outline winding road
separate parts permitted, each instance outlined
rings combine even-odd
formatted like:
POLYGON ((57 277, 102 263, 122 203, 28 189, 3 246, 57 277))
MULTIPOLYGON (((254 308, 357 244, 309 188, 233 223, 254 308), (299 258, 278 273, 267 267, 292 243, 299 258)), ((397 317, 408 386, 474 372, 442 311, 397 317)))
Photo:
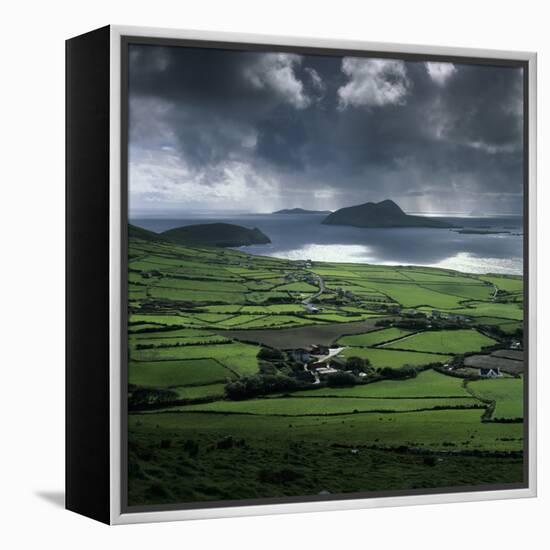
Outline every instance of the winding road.
POLYGON ((325 284, 323 278, 319 275, 315 273, 307 272, 311 275, 317 280, 319 288, 319 291, 316 293, 303 300, 302 299, 302 304, 305 305, 310 304, 312 300, 313 300, 317 298, 325 292, 325 284))

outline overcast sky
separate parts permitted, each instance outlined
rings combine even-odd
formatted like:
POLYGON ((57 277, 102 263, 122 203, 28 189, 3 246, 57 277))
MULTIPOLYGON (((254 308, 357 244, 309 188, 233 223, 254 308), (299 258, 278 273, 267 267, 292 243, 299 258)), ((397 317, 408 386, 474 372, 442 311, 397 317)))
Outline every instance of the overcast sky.
POLYGON ((317 56, 192 48, 131 45, 130 50, 130 98, 129 189, 131 214, 147 212, 234 211, 268 212, 281 208, 329 209, 391 198, 407 211, 448 212, 520 213, 522 197, 522 69, 472 65, 365 58, 317 56))

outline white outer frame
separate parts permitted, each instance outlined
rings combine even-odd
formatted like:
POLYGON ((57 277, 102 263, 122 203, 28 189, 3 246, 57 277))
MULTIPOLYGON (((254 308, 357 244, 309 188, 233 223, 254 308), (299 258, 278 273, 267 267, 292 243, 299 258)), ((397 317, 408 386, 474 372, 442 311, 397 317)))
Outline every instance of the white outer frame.
POLYGON ((537 53, 526 52, 386 43, 250 34, 124 26, 110 26, 110 227, 109 231, 110 249, 110 505, 110 523, 121 524, 261 515, 386 507, 536 497, 537 493, 536 352, 536 277, 537 273, 536 252, 536 73, 537 53), (121 83, 120 78, 121 36, 198 40, 351 50, 361 50, 432 55, 476 57, 528 61, 529 95, 529 157, 528 161, 529 177, 528 187, 529 195, 529 376, 528 380, 529 404, 529 487, 520 489, 481 491, 424 495, 396 496, 296 503, 249 505, 179 510, 122 513, 121 508, 121 375, 121 294, 120 290, 121 270, 121 218, 120 143, 121 83))

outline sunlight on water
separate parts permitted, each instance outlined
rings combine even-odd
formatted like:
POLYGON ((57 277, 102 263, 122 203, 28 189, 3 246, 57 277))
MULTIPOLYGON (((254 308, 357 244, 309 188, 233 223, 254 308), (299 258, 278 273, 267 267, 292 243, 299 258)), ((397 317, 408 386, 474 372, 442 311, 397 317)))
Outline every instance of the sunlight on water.
POLYGON ((377 259, 372 254, 371 250, 368 246, 358 245, 336 244, 309 244, 301 248, 283 251, 277 251, 272 253, 264 254, 269 256, 292 260, 302 260, 309 259, 315 261, 351 263, 373 263, 377 259))
POLYGON ((455 224, 475 231, 471 233, 435 228, 363 228, 323 225, 318 215, 255 215, 228 218, 146 219, 132 220, 140 227, 158 232, 187 225, 209 222, 233 223, 245 227, 257 227, 270 238, 271 244, 238 247, 241 251, 255 255, 276 257, 291 260, 302 260, 309 259, 320 262, 363 263, 397 266, 401 265, 445 268, 470 273, 496 273, 521 275, 523 268, 523 239, 517 234, 521 232, 522 222, 521 217, 483 218, 448 218, 455 224), (484 229, 502 232, 483 234, 484 229))
POLYGON ((505 258, 477 257, 469 253, 461 252, 454 256, 441 261, 431 266, 471 273, 496 273, 522 275, 523 271, 523 263, 521 259, 517 258, 505 258))
POLYGON ((465 252, 461 252, 438 262, 432 263, 413 262, 415 263, 384 261, 380 260, 369 247, 360 245, 348 245, 342 244, 334 245, 310 244, 301 248, 284 251, 279 250, 265 255, 290 260, 304 260, 309 259, 313 261, 349 263, 366 263, 391 266, 402 265, 416 265, 454 270, 463 272, 480 274, 487 273, 493 273, 521 275, 523 271, 522 259, 514 258, 507 259, 503 258, 479 257, 465 252))

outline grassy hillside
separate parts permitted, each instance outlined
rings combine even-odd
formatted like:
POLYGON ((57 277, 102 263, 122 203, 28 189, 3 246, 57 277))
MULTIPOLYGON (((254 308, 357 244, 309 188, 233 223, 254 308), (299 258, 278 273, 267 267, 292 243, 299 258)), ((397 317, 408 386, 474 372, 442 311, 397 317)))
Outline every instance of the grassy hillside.
POLYGON ((480 276, 439 269, 296 261, 248 255, 235 250, 194 244, 181 246, 163 237, 130 227, 128 358, 129 390, 129 505, 318 494, 510 483, 522 480, 522 377, 478 381, 478 369, 463 367, 463 355, 488 353, 522 339, 522 277, 480 276), (293 350, 319 344, 341 346, 336 368, 344 372, 344 383, 325 377, 314 378, 292 355, 293 350), (228 389, 238 387, 250 392, 236 401, 228 389), (449 364, 469 380, 453 376, 449 364), (350 370, 358 361, 364 371, 350 370))

